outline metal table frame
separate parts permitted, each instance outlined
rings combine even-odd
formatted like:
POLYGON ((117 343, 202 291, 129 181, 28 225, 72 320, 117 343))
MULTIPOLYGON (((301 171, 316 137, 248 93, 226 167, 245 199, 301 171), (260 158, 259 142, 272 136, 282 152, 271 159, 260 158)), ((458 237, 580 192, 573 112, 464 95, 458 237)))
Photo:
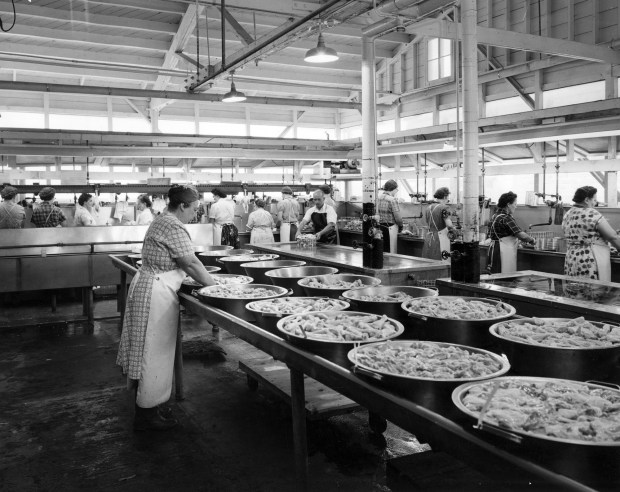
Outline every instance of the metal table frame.
MULTIPOLYGON (((182 306, 288 365, 290 371, 293 432, 296 471, 303 489, 308 489, 308 469, 304 377, 306 375, 326 385, 360 404, 371 412, 378 414, 428 443, 435 450, 445 451, 478 470, 521 482, 524 488, 534 485, 546 485, 564 490, 594 490, 586 485, 535 463, 526 458, 505 450, 480 437, 473 430, 430 410, 367 382, 355 375, 348 369, 292 345, 280 338, 224 311, 207 305, 189 295, 180 293, 179 298, 182 306)), ((112 262, 121 270, 121 286, 125 275, 136 271, 119 257, 111 255, 112 262)), ((178 378, 183 364, 175 364, 176 383, 182 385, 182 378, 178 378)), ((177 354, 180 354, 180 334, 177 343, 177 354)), ((124 299, 118 304, 124 308, 124 299)))

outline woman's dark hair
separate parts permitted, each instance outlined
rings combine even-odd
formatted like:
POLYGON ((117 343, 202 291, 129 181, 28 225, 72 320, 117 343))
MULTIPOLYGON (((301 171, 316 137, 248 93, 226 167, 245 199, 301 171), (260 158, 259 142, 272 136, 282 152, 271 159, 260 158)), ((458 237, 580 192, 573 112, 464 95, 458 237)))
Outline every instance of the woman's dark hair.
POLYGON ((597 188, 590 186, 584 186, 577 189, 572 199, 574 203, 580 203, 584 202, 588 198, 593 198, 594 195, 597 194, 597 188))
POLYGON ((255 206, 257 207, 264 208, 265 206, 265 201, 262 199, 256 199, 255 202, 255 206))
POLYGON ((152 208, 152 202, 147 194, 142 194, 138 196, 138 200, 146 205, 147 208, 152 208))
POLYGON ((318 187, 319 190, 323 191, 323 193, 327 196, 331 194, 332 190, 331 185, 327 184, 323 184, 318 187))
POLYGON ((92 194, 87 193, 83 193, 79 196, 78 201, 79 205, 82 206, 91 198, 92 198, 92 194))
POLYGON ((442 188, 437 189, 434 194, 434 198, 439 199, 443 199, 447 197, 450 193, 449 188, 445 187, 440 187, 442 188))
POLYGON ((516 200, 517 196, 517 194, 516 194, 511 191, 510 191, 501 195, 499 199, 498 198, 497 206, 500 208, 505 208, 510 204, 511 204, 516 200))
POLYGON ((226 198, 227 196, 227 194, 217 188, 215 188, 211 191, 213 195, 222 198, 226 198))
POLYGON ((176 210, 181 203, 188 207, 200 197, 196 188, 192 185, 175 184, 169 189, 168 194, 169 201, 168 206, 168 210, 176 210))

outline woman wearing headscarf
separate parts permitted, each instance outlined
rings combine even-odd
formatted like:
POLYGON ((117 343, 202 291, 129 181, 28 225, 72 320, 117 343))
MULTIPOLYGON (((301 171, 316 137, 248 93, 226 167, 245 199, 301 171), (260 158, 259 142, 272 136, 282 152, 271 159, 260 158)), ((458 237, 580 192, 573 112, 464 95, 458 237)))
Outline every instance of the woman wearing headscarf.
POLYGON ((426 258, 442 260, 442 251, 446 251, 450 252, 450 241, 448 235, 449 230, 454 227, 450 218, 450 210, 448 206, 450 192, 447 187, 441 187, 433 194, 438 203, 430 205, 425 212, 425 218, 429 227, 429 231, 426 236, 423 247, 422 256, 426 258))
POLYGON ((403 229, 403 221, 401 216, 399 204, 396 198, 398 191, 398 185, 395 180, 389 179, 384 185, 383 192, 379 197, 377 206, 379 217, 379 226, 383 234, 383 250, 387 253, 397 253, 397 241, 398 233, 403 229))
POLYGON ((39 192, 39 196, 42 201, 42 203, 35 207, 30 221, 37 227, 43 228, 58 227, 67 227, 67 218, 59 207, 52 203, 55 196, 55 189, 51 187, 45 187, 39 192))
POLYGON ((130 284, 122 334, 116 363, 122 367, 123 373, 127 375, 129 388, 137 387, 134 426, 134 430, 167 430, 178 422, 172 417, 170 411, 160 406, 168 400, 171 392, 179 310, 177 292, 187 274, 202 285, 215 285, 214 281, 195 254, 191 238, 185 226, 195 214, 199 204, 197 189, 190 185, 173 185, 169 191, 168 210, 155 218, 146 233, 142 250, 142 266, 130 284))
POLYGON ((136 203, 136 208, 138 212, 134 225, 150 225, 153 220, 155 216, 153 212, 152 203, 148 195, 142 194, 138 196, 136 203))
POLYGON ((272 243, 274 242, 274 238, 272 230, 275 226, 275 222, 271 214, 264 209, 265 205, 265 201, 261 199, 257 199, 255 202, 256 210, 249 214, 247 226, 251 231, 250 244, 272 243))
POLYGON ((82 193, 79 197, 77 202, 73 225, 78 227, 85 226, 93 226, 97 225, 93 214, 95 213, 94 208, 94 202, 93 195, 86 193, 82 193))
POLYGON ((25 211, 23 207, 17 204, 15 198, 18 193, 17 188, 7 185, 0 191, 0 195, 3 200, 0 206, 0 229, 18 229, 23 228, 25 221, 25 211))
POLYGON ((491 273, 509 273, 517 271, 517 264, 518 242, 519 240, 533 244, 536 240, 523 231, 515 222, 513 215, 517 207, 517 195, 511 191, 501 195, 497 203, 497 209, 490 221, 488 229, 488 236, 491 240, 487 255, 487 270, 491 273))
POLYGON ((233 200, 226 200, 227 194, 217 188, 213 188, 212 192, 215 202, 211 205, 209 213, 209 220, 213 225, 213 245, 230 245, 235 248, 239 248, 239 241, 238 230, 234 223, 234 212, 235 206, 233 200))
POLYGON ((597 204, 597 189, 591 186, 585 186, 577 189, 573 198, 574 206, 565 214, 562 224, 563 233, 567 241, 567 249, 564 267, 564 275, 611 282, 611 267, 609 241, 615 248, 620 249, 620 238, 599 211, 594 208, 597 204))

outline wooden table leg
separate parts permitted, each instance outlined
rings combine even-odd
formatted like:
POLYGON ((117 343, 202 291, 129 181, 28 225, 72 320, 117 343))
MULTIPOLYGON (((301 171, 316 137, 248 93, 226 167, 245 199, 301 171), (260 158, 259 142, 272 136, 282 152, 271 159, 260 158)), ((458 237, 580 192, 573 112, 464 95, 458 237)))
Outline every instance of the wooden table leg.
POLYGON ((182 339, 181 318, 181 311, 179 310, 177 330, 176 344, 174 366, 175 395, 177 401, 181 401, 184 400, 183 373, 182 339))
POLYGON ((308 466, 307 445, 306 422, 304 376, 303 372, 289 366, 290 372, 292 417, 294 446, 295 462, 297 477, 300 483, 300 488, 303 492, 308 490, 308 466))

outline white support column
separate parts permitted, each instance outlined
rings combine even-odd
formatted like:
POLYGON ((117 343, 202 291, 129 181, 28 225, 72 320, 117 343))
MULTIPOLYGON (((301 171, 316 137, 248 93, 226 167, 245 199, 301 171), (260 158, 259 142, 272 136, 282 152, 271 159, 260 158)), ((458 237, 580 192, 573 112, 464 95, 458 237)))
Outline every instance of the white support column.
POLYGON ((45 129, 49 129, 50 117, 49 111, 50 107, 49 102, 49 93, 44 93, 43 96, 43 103, 44 123, 44 127, 45 129))
POLYGON ((251 136, 251 115, 249 107, 245 107, 245 118, 246 132, 246 136, 249 137, 251 136))
POLYGON ((374 41, 371 37, 362 36, 362 65, 361 69, 362 81, 362 183, 363 196, 362 200, 364 204, 371 203, 375 203, 377 190, 376 175, 377 175, 376 148, 376 126, 375 57, 374 41))
POLYGON ((151 108, 149 108, 149 113, 151 124, 151 129, 152 133, 161 133, 159 127, 158 120, 159 122, 159 111, 155 109, 151 108))
POLYGON ((107 130, 110 132, 114 131, 113 130, 113 109, 112 98, 108 96, 107 98, 106 96, 107 114, 107 130))
POLYGON ((463 0, 461 10, 462 14, 463 36, 462 50, 463 66, 463 98, 464 150, 463 154, 464 160, 463 239, 466 244, 478 240, 478 201, 479 191, 478 182, 480 174, 478 163, 478 82, 476 30, 477 20, 476 0, 463 0))
POLYGON ((618 172, 605 172, 605 201, 609 207, 618 207, 618 172))
POLYGON ((194 103, 194 120, 195 134, 200 134, 200 108, 198 103, 194 103))

